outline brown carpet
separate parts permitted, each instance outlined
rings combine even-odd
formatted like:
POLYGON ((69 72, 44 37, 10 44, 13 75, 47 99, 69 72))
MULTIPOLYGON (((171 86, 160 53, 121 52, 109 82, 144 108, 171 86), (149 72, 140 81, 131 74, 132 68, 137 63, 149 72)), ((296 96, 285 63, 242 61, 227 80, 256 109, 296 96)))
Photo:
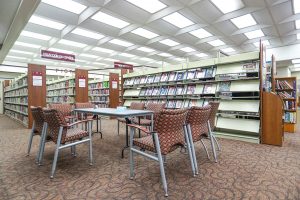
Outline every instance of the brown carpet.
MULTIPOLYGON (((116 121, 105 120, 103 124, 103 139, 98 135, 94 135, 93 139, 94 166, 88 166, 88 155, 87 150, 88 146, 84 144, 77 146, 77 158, 72 157, 69 149, 65 149, 59 156, 56 174, 52 181, 49 177, 54 150, 54 143, 46 144, 44 160, 44 165, 39 167, 35 163, 35 157, 39 140, 39 136, 35 137, 31 155, 27 158, 26 151, 30 131, 12 120, 4 116, 0 116, 0 199, 164 199, 164 194, 160 180, 159 166, 156 162, 137 156, 135 169, 136 175, 134 180, 129 180, 129 169, 128 150, 125 159, 120 159, 120 151, 125 142, 124 131, 118 137, 116 129, 116 121)), ((166 171, 169 190, 169 199, 251 199, 255 200, 264 199, 300 199, 300 134, 286 134, 284 147, 261 145, 223 139, 219 140, 222 147, 218 163, 211 162, 207 158, 201 145, 196 144, 196 152, 201 173, 196 177, 192 177, 188 156, 177 150, 167 157, 166 171)))

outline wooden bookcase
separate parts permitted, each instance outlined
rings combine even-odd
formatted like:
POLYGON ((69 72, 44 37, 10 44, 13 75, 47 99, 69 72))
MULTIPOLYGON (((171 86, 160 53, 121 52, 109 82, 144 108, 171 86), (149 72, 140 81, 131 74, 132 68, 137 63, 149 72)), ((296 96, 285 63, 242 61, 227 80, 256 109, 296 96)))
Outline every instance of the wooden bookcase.
POLYGON ((32 118, 30 110, 30 106, 39 106, 46 107, 46 66, 33 64, 28 64, 28 70, 27 74, 25 74, 11 81, 8 86, 4 88, 4 104, 5 114, 13 119, 14 119, 29 128, 31 128, 32 124, 32 118))
POLYGON ((117 73, 110 73, 109 76, 109 107, 112 108, 117 108, 115 107, 119 106, 119 74, 117 73))
POLYGON ((297 101, 296 94, 297 90, 296 85, 297 87, 296 81, 296 77, 283 77, 279 78, 275 78, 275 89, 277 93, 281 98, 283 102, 284 106, 284 132, 294 133, 296 130, 297 124, 296 126, 297 120, 297 101))

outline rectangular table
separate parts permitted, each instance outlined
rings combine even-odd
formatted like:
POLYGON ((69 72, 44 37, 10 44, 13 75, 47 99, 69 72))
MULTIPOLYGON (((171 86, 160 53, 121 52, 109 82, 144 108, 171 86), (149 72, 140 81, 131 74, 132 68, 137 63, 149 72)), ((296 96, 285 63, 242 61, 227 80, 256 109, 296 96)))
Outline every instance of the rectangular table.
POLYGON ((122 150, 122 159, 124 156, 124 150, 129 147, 128 132, 128 127, 127 125, 131 123, 130 119, 128 118, 134 117, 151 116, 151 131, 153 131, 153 117, 154 113, 153 111, 145 110, 133 110, 131 109, 119 110, 115 108, 77 108, 79 109, 74 109, 75 112, 82 113, 90 113, 98 116, 99 115, 113 117, 125 118, 126 122, 126 145, 122 150))

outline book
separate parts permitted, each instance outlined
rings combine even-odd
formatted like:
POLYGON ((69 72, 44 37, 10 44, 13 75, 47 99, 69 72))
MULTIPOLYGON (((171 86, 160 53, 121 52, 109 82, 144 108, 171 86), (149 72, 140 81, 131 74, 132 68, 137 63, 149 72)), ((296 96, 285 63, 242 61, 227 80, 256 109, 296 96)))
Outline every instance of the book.
POLYGON ((167 95, 168 91, 168 88, 165 86, 164 86, 160 88, 160 95, 167 95))
POLYGON ((176 103, 175 108, 182 108, 183 106, 183 100, 177 100, 176 103))
POLYGON ((142 78, 141 76, 140 84, 145 84, 147 79, 146 75, 145 77, 144 75, 142 78))
POLYGON ((168 79, 169 73, 162 73, 160 80, 160 82, 164 82, 168 81, 168 79))
POLYGON ((181 86, 177 86, 176 93, 176 95, 180 95, 184 94, 184 87, 182 84, 181 86))
POLYGON ((153 88, 147 88, 145 96, 146 95, 147 96, 151 96, 152 94, 153 88))
POLYGON ((140 77, 136 77, 134 80, 134 85, 139 84, 141 80, 141 78, 140 77))
POLYGON ((225 81, 227 82, 220 82, 219 85, 219 92, 226 91, 230 91, 230 87, 231 83, 230 81, 225 81))
POLYGON ((225 99, 230 100, 232 99, 232 92, 220 92, 219 96, 221 99, 225 99))
POLYGON ((187 80, 194 79, 195 78, 196 70, 189 70, 191 71, 187 71, 187 79, 186 77, 187 80))
POLYGON ((153 88, 152 95, 153 96, 158 96, 159 94, 159 89, 160 88, 157 87, 153 88))
POLYGON ((216 68, 210 67, 212 68, 207 68, 205 74, 205 76, 203 77, 208 78, 214 77, 214 69, 216 68))
POLYGON ((195 91, 196 85, 188 85, 186 90, 186 94, 191 95, 195 93, 195 91))
POLYGON ((215 85, 214 85, 210 83, 209 84, 205 84, 204 88, 203 89, 203 94, 214 94, 215 92, 215 85))
POLYGON ((174 100, 169 100, 167 103, 167 108, 175 108, 176 101, 174 100))
POLYGON ((181 72, 177 72, 176 79, 176 81, 181 81, 185 79, 185 72, 183 71, 181 72))
POLYGON ((176 72, 170 72, 169 76, 168 81, 175 81, 176 76, 176 72))
POLYGON ((169 86, 168 91, 168 95, 175 95, 176 89, 176 87, 174 86, 169 86))
POLYGON ((155 76, 151 75, 147 77, 147 84, 149 84, 153 83, 154 79, 154 77, 155 76))
POLYGON ((207 99, 206 98, 203 102, 203 106, 205 106, 209 104, 209 100, 207 99))
POLYGON ((190 100, 188 99, 186 99, 183 104, 183 108, 188 108, 189 106, 190 100))
POLYGON ((160 82, 161 78, 161 75, 160 74, 156 74, 154 79, 153 83, 157 83, 160 82))
POLYGON ((196 70, 195 78, 199 79, 204 78, 206 71, 205 67, 204 69, 202 68, 196 70))

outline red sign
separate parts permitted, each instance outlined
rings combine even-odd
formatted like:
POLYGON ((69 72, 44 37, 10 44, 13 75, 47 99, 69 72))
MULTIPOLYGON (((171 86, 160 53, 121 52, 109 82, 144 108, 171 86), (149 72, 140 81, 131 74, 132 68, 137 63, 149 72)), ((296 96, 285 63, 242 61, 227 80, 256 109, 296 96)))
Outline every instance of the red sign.
POLYGON ((62 53, 58 52, 56 52, 45 50, 41 50, 41 57, 43 58, 57 60, 65 61, 70 62, 75 62, 75 55, 62 53))
POLYGON ((114 62, 114 68, 117 69, 133 69, 133 65, 119 62, 114 62))

